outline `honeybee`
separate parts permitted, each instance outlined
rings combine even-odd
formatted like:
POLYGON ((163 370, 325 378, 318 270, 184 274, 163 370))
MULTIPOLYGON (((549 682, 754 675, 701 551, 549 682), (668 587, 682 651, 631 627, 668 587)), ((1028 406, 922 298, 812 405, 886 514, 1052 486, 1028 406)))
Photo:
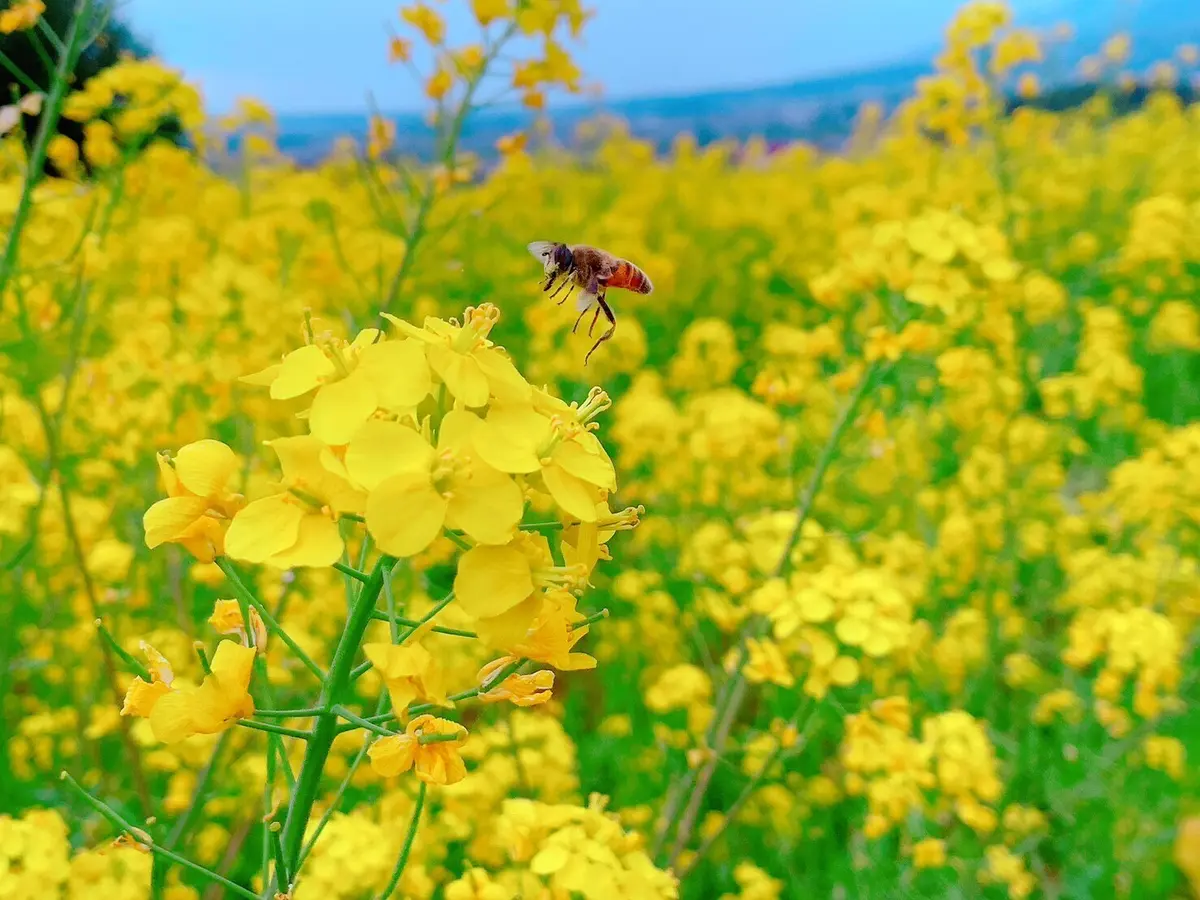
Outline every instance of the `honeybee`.
POLYGON ((528 250, 543 263, 545 279, 542 290, 554 292, 550 294, 551 300, 566 287, 566 292, 557 304, 561 306, 577 287, 582 291, 575 304, 580 313, 571 331, 575 333, 584 315, 594 309, 593 318, 588 330, 589 338, 602 312, 610 324, 585 356, 584 365, 598 347, 611 338, 616 328, 616 316, 606 300, 607 288, 623 289, 649 295, 654 287, 645 272, 634 264, 596 247, 547 241, 536 241, 528 244, 528 250))

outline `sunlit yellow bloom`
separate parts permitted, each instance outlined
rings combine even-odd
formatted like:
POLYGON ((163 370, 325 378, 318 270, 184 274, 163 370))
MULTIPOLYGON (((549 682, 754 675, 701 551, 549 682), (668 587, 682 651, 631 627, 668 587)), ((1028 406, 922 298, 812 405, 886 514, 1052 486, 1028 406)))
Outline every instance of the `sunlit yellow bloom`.
POLYGON ((424 551, 441 533, 444 526, 462 530, 479 543, 503 544, 511 539, 525 507, 522 492, 512 478, 485 463, 478 451, 480 419, 468 411, 451 411, 441 420, 436 449, 414 430, 395 421, 375 420, 368 422, 346 451, 346 468, 351 477, 369 490, 365 508, 367 526, 382 551, 404 558, 424 551))
POLYGON ((236 514, 226 536, 227 553, 232 558, 252 563, 264 563, 279 568, 299 566, 328 566, 338 559, 344 546, 336 518, 343 513, 360 514, 364 507, 364 493, 348 481, 339 462, 326 446, 313 436, 297 436, 269 442, 281 462, 283 491, 251 502, 236 514))
POLYGON ((181 544, 201 562, 210 562, 223 552, 225 533, 229 520, 243 506, 244 498, 230 489, 240 467, 237 458, 229 447, 215 440, 201 440, 182 447, 173 459, 163 454, 158 456, 158 466, 168 497, 153 504, 143 517, 146 544, 151 549, 168 542, 181 544))
POLYGON ((554 683, 554 672, 547 670, 541 670, 528 674, 511 674, 501 682, 491 685, 492 680, 508 665, 515 660, 511 657, 502 657, 489 663, 479 670, 476 677, 487 689, 479 694, 479 699, 483 702, 510 702, 517 706, 526 707, 544 704, 552 698, 552 690, 554 683))
POLYGON ((363 645, 363 652, 385 683, 396 715, 403 715, 408 705, 415 700, 429 701, 441 706, 451 706, 446 696, 445 676, 440 662, 432 653, 419 643, 410 642, 402 645, 386 643, 368 643, 363 645))
POLYGON ((490 409, 484 420, 477 446, 482 458, 501 471, 517 474, 540 474, 547 491, 567 513, 586 522, 596 521, 597 489, 616 491, 616 479, 613 465, 597 438, 580 424, 576 411, 552 405, 539 409, 532 406, 497 404, 490 409))
POLYGON ((139 676, 134 677, 126 693, 120 714, 138 717, 148 717, 159 699, 171 691, 174 679, 173 670, 164 656, 143 640, 141 648, 149 663, 148 669, 151 676, 151 682, 147 683, 139 676))
POLYGON ((367 752, 373 770, 382 777, 392 777, 413 769, 420 780, 430 784, 447 785, 457 783, 467 776, 466 767, 459 751, 468 738, 467 730, 460 724, 428 715, 422 715, 410 720, 403 734, 384 736, 373 743, 367 752), (421 736, 431 737, 449 736, 449 740, 421 743, 421 736))
MULTIPOLYGON (((246 631, 240 606, 236 599, 220 599, 215 602, 213 612, 207 622, 220 634, 238 634, 244 645, 249 645, 250 641, 246 631)), ((254 639, 253 643, 260 655, 266 652, 268 637, 266 626, 256 608, 252 606, 248 609, 254 639)))
POLYGON ((215 734, 225 730, 238 719, 252 716, 255 705, 248 691, 255 651, 232 641, 221 641, 212 657, 210 674, 206 675, 200 686, 179 686, 161 680, 158 674, 150 687, 159 695, 147 702, 148 691, 141 687, 132 704, 128 695, 125 702, 132 715, 148 716, 155 737, 165 743, 174 743, 196 734, 215 734), (167 691, 152 686, 160 683, 167 685, 167 691))

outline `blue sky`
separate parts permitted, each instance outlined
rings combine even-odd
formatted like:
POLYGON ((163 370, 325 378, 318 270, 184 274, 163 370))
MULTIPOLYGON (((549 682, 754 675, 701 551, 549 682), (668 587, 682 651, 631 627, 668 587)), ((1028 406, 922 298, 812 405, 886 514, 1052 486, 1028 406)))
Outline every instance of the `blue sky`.
MULTIPOLYGON (((575 54, 588 80, 603 84, 607 97, 616 98, 778 82, 908 57, 934 47, 960 0, 590 0, 597 13, 575 54)), ((254 95, 282 113, 363 111, 368 89, 384 109, 402 111, 421 106, 419 91, 405 72, 386 63, 386 23, 396 23, 397 3, 367 0, 123 0, 124 15, 136 32, 150 40, 159 55, 200 83, 210 110, 226 111, 240 94, 254 95)), ((452 0, 439 6, 449 21, 452 36, 470 34, 473 25, 466 0, 452 0)), ((1029 10, 1055 5, 1062 0, 1023 0, 1014 5, 1029 10)))

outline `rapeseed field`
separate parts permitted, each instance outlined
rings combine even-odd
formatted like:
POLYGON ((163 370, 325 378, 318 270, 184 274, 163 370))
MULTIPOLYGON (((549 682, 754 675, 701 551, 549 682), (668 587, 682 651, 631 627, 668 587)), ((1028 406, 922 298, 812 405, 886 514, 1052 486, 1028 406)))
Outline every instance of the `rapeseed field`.
MULTIPOLYGON (((493 170, 454 152, 464 110, 514 39, 547 37, 503 75, 531 109, 580 80, 569 53, 587 18, 571 0, 474 0, 483 40, 451 49, 436 4, 405 7, 389 51, 400 67, 437 51, 422 79, 447 152, 435 168, 408 165, 391 153, 394 132, 378 118, 363 153, 345 147, 316 169, 299 170, 274 150, 271 111, 249 101, 200 155, 145 135, 170 116, 198 135, 205 123, 197 90, 157 62, 123 62, 74 91, 64 82, 3 112, 0 209, 9 231, 0 265, 0 699, 0 898, 548 899, 621 898, 1200 898, 1200 110, 1165 90, 1118 117, 1126 43, 1117 35, 1091 63, 1104 89, 1075 111, 1004 110, 1005 84, 1031 100, 1052 38, 1021 30, 1001 3, 970 3, 950 25, 937 73, 891 116, 867 106, 845 153, 678 141, 666 159, 615 125, 598 123, 572 154, 533 134, 507 138, 493 170), (654 281, 652 294, 610 291, 617 331, 584 365, 590 321, 541 291, 542 266, 525 245, 540 240, 591 243, 638 264, 654 281), (21 110, 84 123, 83 143, 47 133, 20 140, 21 110)), ((2 14, 0 30, 37 29, 37 4, 24 0, 2 14)), ((1197 56, 1186 47, 1155 78, 1189 78, 1197 56)), ((80 52, 83 27, 59 43, 62 56, 80 52)))

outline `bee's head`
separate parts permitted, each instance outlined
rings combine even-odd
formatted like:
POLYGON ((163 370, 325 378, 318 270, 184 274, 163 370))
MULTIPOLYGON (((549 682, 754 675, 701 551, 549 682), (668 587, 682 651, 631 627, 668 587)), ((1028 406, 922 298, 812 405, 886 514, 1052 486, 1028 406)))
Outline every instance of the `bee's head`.
POLYGON ((544 241, 535 242, 529 246, 530 251, 542 262, 545 275, 549 277, 557 277, 573 268, 574 260, 570 248, 564 243, 544 241))

